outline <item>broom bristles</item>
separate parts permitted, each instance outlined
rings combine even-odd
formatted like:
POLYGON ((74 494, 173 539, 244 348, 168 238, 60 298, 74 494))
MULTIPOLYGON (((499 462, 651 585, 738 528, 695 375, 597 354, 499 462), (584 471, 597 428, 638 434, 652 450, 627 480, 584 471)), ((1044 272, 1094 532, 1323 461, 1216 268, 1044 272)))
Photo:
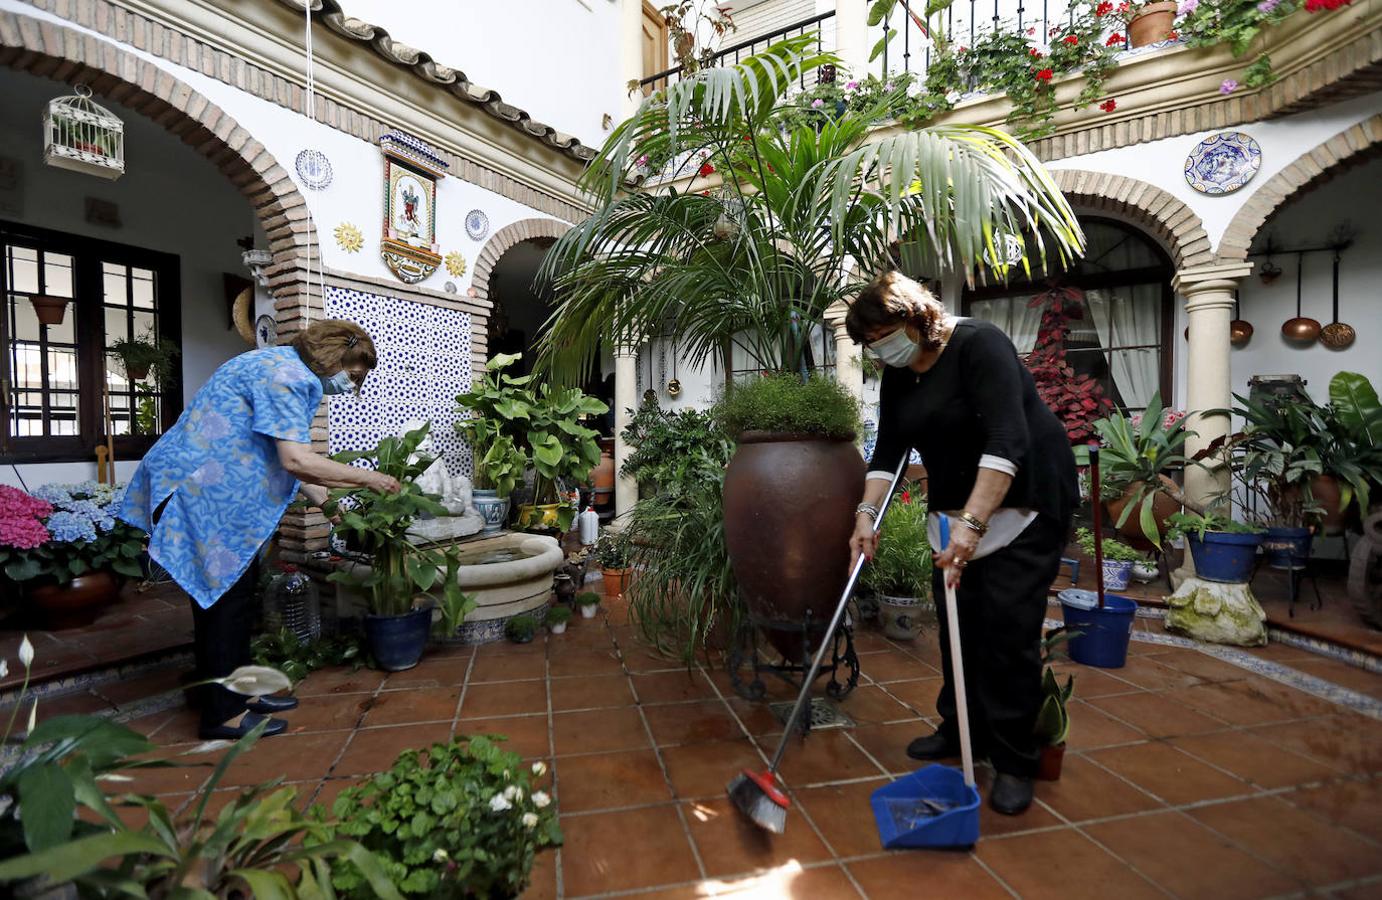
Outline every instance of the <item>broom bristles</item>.
MULTIPOLYGON (((727 788, 729 797, 736 807, 757 826, 776 834, 784 834, 789 800, 776 789, 771 789, 759 782, 762 777, 746 771, 732 779, 727 788)), ((765 776, 771 781, 771 773, 765 776)))

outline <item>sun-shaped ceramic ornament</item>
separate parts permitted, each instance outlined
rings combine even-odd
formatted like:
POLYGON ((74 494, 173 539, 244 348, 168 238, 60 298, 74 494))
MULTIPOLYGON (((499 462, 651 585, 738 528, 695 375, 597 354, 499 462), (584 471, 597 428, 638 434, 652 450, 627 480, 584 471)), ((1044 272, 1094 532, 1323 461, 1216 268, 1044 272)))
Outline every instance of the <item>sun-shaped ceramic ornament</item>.
POLYGON ((355 253, 361 250, 363 246, 363 237, 358 227, 350 223, 341 223, 334 229, 334 236, 338 247, 348 253, 355 253))
POLYGON ((448 273, 454 277, 461 277, 466 272, 467 264, 465 257, 458 251, 452 251, 445 256, 444 261, 445 267, 448 273))

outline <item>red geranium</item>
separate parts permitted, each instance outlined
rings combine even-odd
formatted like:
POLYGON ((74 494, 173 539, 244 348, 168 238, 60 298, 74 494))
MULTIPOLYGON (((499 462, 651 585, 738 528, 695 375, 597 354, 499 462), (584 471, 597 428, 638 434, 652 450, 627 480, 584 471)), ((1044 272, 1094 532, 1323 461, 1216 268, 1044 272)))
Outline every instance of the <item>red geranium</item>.
POLYGON ((1350 4, 1352 0, 1307 0, 1305 7, 1308 12, 1314 13, 1322 11, 1333 11, 1350 4))
POLYGON ((1178 32, 1173 30, 1173 31, 1168 32, 1166 40, 1173 41, 1178 40, 1179 37, 1178 32))
POLYGON ((901 496, 901 501, 905 504, 911 504, 911 496, 909 490, 904 490, 901 496))
POLYGON ((1116 108, 1116 101, 1113 99, 1108 99, 1100 105, 1100 109, 1106 112, 1113 112, 1116 108))
POLYGON ((713 165, 708 162, 704 162, 700 167, 698 173, 702 177, 706 177, 712 174, 716 171, 713 165))
POLYGON ((1039 59, 1043 57, 1042 52, 1036 48, 1030 48, 1029 51, 1030 56, 1034 59, 1039 59))
POLYGON ((1068 35, 1063 38, 1063 43, 1070 45, 1074 45, 1078 43, 1078 36, 1071 34, 1073 35, 1068 35))
POLYGON ((1113 47, 1121 45, 1124 41, 1124 37, 1119 33, 1113 33, 1108 39, 1105 46, 1113 47))
POLYGON ((1047 81, 1052 80, 1053 74, 1053 69, 1048 68, 1037 71, 1035 74, 1036 80, 1047 81))
POLYGON ((1107 0, 1105 2, 1101 2, 1096 6, 1095 13, 1097 17, 1102 17, 1113 11, 1113 4, 1107 0))

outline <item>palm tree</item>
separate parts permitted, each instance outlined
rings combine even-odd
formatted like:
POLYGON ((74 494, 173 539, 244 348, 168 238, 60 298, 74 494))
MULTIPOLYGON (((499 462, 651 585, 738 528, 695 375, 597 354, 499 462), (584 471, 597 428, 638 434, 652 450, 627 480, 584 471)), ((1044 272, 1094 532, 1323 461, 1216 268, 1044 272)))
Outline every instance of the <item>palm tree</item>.
POLYGON ((806 35, 782 41, 732 67, 706 69, 644 100, 638 112, 614 130, 580 182, 596 212, 552 246, 537 277, 557 290, 558 303, 541 343, 541 363, 559 378, 581 378, 597 362, 600 341, 652 335, 670 321, 693 363, 699 365, 734 340, 763 368, 796 371, 803 366, 809 328, 820 323, 828 306, 853 294, 899 250, 904 269, 936 276, 959 272, 972 279, 1004 278, 1014 264, 1030 275, 1034 262, 1045 268, 1049 248, 1062 265, 1083 249, 1083 236, 1069 205, 1039 161, 1016 138, 994 128, 947 124, 867 141, 879 110, 847 111, 822 126, 784 127, 785 95, 805 74, 837 58, 814 50, 815 36, 806 35), (687 190, 630 191, 640 161, 648 158, 681 160, 680 174, 695 173, 687 190))

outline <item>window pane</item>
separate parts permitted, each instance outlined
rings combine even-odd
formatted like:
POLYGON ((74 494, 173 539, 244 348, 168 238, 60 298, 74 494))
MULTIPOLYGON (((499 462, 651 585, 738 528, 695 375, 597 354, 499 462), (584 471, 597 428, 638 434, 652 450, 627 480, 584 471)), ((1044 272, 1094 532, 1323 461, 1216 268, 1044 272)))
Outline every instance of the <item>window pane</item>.
POLYGON ((153 309, 155 304, 154 273, 149 270, 135 268, 131 270, 133 299, 133 306, 148 309, 153 309))
POLYGON ((153 340, 157 333, 155 325, 156 317, 153 312, 140 312, 136 311, 133 315, 133 332, 135 337, 141 340, 153 340))
POLYGON ((50 348, 48 352, 48 383, 51 388, 71 390, 76 388, 78 383, 77 362, 76 351, 70 349, 50 348))
POLYGON ((38 254, 36 250, 22 247, 9 247, 9 281, 12 290, 31 294, 39 292, 38 266, 38 254))
POLYGON ((76 330, 75 323, 76 317, 75 304, 69 304, 61 324, 45 326, 47 342, 73 345, 75 341, 76 330))
POLYGON ((44 293, 49 296, 73 298, 72 256, 49 253, 44 253, 45 275, 44 293))
POLYGON ((128 293, 125 267, 105 263, 103 267, 103 283, 104 303, 122 306, 128 305, 128 293))
POLYGON ((114 308, 107 306, 104 310, 105 326, 105 346, 108 348, 119 340, 129 339, 128 329, 127 314, 124 309, 114 308))
POLYGON ((12 297, 14 318, 13 319, 14 325, 13 336, 20 340, 38 342, 40 335, 40 326, 32 305, 26 297, 12 297))

